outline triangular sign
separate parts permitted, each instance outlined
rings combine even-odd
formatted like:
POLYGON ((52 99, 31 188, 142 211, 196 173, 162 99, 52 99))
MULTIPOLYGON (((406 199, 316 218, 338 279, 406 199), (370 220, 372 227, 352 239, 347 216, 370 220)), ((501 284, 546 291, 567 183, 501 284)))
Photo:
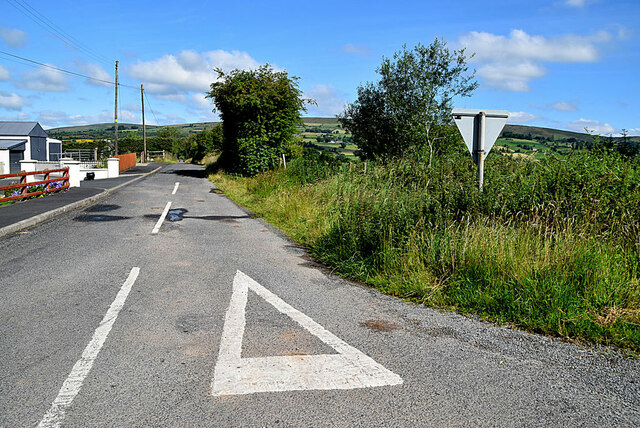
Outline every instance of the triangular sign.
POLYGON ((230 305, 226 314, 221 343, 211 388, 214 396, 297 390, 323 390, 360 388, 402 384, 402 378, 388 370, 363 353, 344 342, 307 316, 289 305, 277 296, 242 272, 237 271, 233 284, 233 290, 230 305), (242 340, 246 321, 245 311, 249 289, 335 350, 337 354, 279 356, 253 358, 241 358, 242 340))
POLYGON ((479 136, 478 133, 479 126, 478 125, 480 112, 485 112, 485 128, 484 153, 486 158, 503 128, 509 116, 509 112, 502 110, 461 109, 453 109, 452 114, 455 122, 472 156, 477 149, 479 136))

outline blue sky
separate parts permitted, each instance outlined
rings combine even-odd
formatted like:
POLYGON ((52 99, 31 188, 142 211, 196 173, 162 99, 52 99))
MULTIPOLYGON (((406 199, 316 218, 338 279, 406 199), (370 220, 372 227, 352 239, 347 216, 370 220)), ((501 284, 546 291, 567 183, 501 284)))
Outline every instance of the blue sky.
MULTIPOLYGON (((106 81, 113 81, 115 60, 120 64, 120 83, 131 87, 120 87, 119 122, 141 122, 139 85, 143 83, 149 103, 146 112, 147 123, 169 124, 217 120, 210 101, 202 97, 216 77, 213 68, 251 68, 267 62, 300 78, 300 87, 307 97, 316 99, 319 106, 309 108, 308 116, 333 116, 342 111, 345 103, 354 101, 358 84, 377 79, 376 70, 384 56, 390 57, 404 45, 429 44, 436 38, 444 39, 450 48, 465 48, 476 55, 470 62, 481 85, 472 97, 454 100, 457 108, 506 109, 512 113, 510 123, 583 131, 585 127, 603 135, 618 134, 625 128, 632 135, 640 135, 640 0, 603 0, 417 1, 240 1, 72 1, 0 0, 0 51, 106 81)), ((114 121, 114 86, 63 73, 0 53, 0 120, 33 120, 50 127, 114 121)))

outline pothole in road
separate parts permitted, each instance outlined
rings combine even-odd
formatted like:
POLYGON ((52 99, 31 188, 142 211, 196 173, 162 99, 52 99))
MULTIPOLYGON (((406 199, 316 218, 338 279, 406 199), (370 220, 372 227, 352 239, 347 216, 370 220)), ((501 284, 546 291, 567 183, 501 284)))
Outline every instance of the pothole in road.
POLYGON ((166 217, 166 220, 172 222, 181 221, 183 220, 183 216, 188 210, 180 208, 178 209, 169 210, 166 217))
POLYGON ((100 215, 83 214, 78 216, 73 219, 74 221, 87 222, 101 222, 116 221, 128 219, 131 217, 122 216, 100 215))
POLYGON ((374 331, 379 332, 389 332, 400 328, 399 325, 390 321, 381 319, 371 319, 360 323, 360 326, 369 328, 374 331))
POLYGON ((222 193, 224 192, 219 189, 218 189, 215 188, 211 189, 209 193, 220 194, 224 194, 222 193))

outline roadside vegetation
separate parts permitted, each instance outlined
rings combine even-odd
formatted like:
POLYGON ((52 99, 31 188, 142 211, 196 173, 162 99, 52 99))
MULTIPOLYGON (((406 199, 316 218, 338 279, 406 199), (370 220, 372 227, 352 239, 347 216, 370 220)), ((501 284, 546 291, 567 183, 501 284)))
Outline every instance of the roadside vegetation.
POLYGON ((640 351, 640 164, 636 146, 619 144, 608 138, 570 136, 571 141, 561 141, 551 130, 537 139, 513 131, 498 142, 485 164, 484 193, 477 190, 475 166, 449 116, 453 96, 469 96, 476 86, 464 51, 451 51, 438 39, 428 46, 404 47, 390 59, 383 58, 378 81, 360 85, 357 98, 339 118, 340 129, 327 129, 329 123, 307 124, 304 130, 304 154, 288 161, 287 168, 272 168, 256 174, 230 175, 213 165, 211 179, 230 197, 279 228, 308 249, 312 255, 341 275, 367 283, 386 293, 435 307, 473 314, 535 332, 640 351), (350 156, 334 150, 317 150, 317 144, 343 144, 356 146, 350 156))
POLYGON ((366 175, 362 163, 340 161, 308 149, 304 157, 291 162, 287 169, 269 171, 252 178, 215 174, 211 178, 226 194, 279 228, 309 249, 312 255, 340 274, 370 284, 383 292, 433 306, 473 314, 541 333, 640 350, 640 169, 637 159, 630 159, 603 147, 563 158, 551 157, 538 161, 495 155, 487 159, 484 193, 477 192, 473 162, 461 146, 458 153, 437 158, 429 168, 425 162, 403 159, 385 163, 369 163, 366 175))

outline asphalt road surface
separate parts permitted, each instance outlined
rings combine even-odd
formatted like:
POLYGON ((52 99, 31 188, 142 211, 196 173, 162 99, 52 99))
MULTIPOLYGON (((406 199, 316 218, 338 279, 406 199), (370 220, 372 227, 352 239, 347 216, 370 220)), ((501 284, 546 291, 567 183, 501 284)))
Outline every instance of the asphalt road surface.
POLYGON ((587 348, 488 324, 452 313, 443 313, 379 294, 374 290, 339 279, 306 258, 304 252, 264 222, 249 215, 218 192, 199 166, 175 164, 124 188, 86 209, 69 213, 0 242, 0 427, 117 427, 408 426, 640 426, 640 362, 598 349, 587 348))

